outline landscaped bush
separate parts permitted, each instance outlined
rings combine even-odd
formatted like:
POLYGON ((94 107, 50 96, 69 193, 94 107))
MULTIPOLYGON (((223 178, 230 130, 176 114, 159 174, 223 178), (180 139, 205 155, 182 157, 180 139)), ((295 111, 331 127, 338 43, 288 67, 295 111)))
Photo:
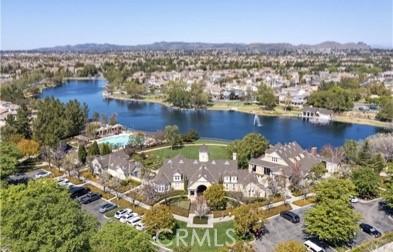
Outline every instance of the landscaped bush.
POLYGON ((298 200, 293 202, 293 204, 297 205, 298 206, 303 206, 311 204, 314 204, 315 203, 315 199, 314 197, 310 197, 310 198, 298 200))
POLYGON ((52 166, 52 167, 47 166, 45 167, 40 167, 40 169, 43 169, 48 171, 51 172, 54 177, 56 177, 63 176, 64 174, 64 172, 59 170, 59 169, 52 166))
POLYGON ((292 209, 290 205, 288 204, 284 204, 282 205, 268 209, 263 211, 264 217, 267 218, 280 214, 281 212, 288 211, 292 209))
POLYGON ((350 251, 354 252, 365 252, 372 251, 377 248, 382 246, 388 243, 393 242, 393 232, 389 232, 391 233, 385 233, 382 237, 368 241, 355 248, 350 251))
POLYGON ((187 209, 175 206, 170 205, 169 207, 172 213, 178 215, 185 217, 188 217, 189 215, 189 209, 187 209))
POLYGON ((111 202, 115 204, 120 208, 128 208, 132 209, 132 210, 140 215, 142 215, 144 214, 146 210, 143 208, 135 205, 123 199, 115 199, 111 202))
POLYGON ((173 213, 181 216, 188 217, 189 213, 190 205, 190 201, 189 201, 187 196, 183 196, 183 195, 178 197, 169 199, 166 201, 166 205, 169 206, 172 212, 173 213))
POLYGON ((193 224, 207 224, 208 222, 208 218, 207 216, 203 216, 199 217, 200 216, 195 216, 193 219, 193 224))

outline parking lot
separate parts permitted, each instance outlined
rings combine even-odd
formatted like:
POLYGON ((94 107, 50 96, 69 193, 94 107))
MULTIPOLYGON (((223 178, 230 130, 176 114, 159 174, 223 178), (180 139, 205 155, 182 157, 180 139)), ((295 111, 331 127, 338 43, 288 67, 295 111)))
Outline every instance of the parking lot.
MULTIPOLYGON (((378 201, 374 201, 367 203, 359 203, 353 204, 356 210, 361 213, 362 217, 361 222, 364 222, 373 226, 377 229, 382 233, 388 232, 389 231, 393 231, 393 221, 386 215, 384 211, 378 211, 378 201)), ((369 235, 360 230, 354 240, 356 244, 360 244, 366 240, 372 239, 372 236, 369 235)))
POLYGON ((39 173, 40 172, 45 172, 46 170, 41 169, 37 169, 35 170, 29 171, 25 173, 24 173, 29 179, 33 179, 34 180, 35 175, 39 173))
POLYGON ((279 216, 271 218, 266 222, 265 226, 267 230, 267 234, 263 235, 262 239, 256 242, 257 251, 264 252, 269 252, 274 251, 274 247, 278 244, 277 243, 289 240, 295 240, 304 241, 306 237, 303 231, 304 219, 304 212, 311 207, 300 208, 292 211, 300 216, 300 223, 294 224, 287 220, 279 216))
MULTIPOLYGON (((258 252, 267 252, 274 251, 274 247, 280 242, 291 240, 297 240, 303 242, 308 239, 307 238, 303 231, 304 225, 304 214, 311 206, 294 210, 292 211, 300 216, 300 223, 294 224, 279 216, 269 219, 266 223, 267 234, 264 235, 261 240, 256 240, 256 247, 258 252)), ((373 226, 383 233, 389 231, 393 231, 393 221, 382 211, 378 210, 378 201, 372 201, 374 202, 362 203, 358 203, 354 204, 354 208, 361 214, 362 218, 360 222, 364 222, 373 226)), ((360 230, 359 230, 354 241, 355 246, 360 244, 365 241, 374 238, 360 230)), ((334 251, 332 248, 324 248, 328 251, 334 251)))
POLYGON ((106 222, 107 220, 104 216, 104 214, 99 213, 99 208, 104 204, 108 202, 106 201, 101 198, 102 199, 97 200, 87 204, 81 204, 82 208, 92 215, 102 224, 106 222))

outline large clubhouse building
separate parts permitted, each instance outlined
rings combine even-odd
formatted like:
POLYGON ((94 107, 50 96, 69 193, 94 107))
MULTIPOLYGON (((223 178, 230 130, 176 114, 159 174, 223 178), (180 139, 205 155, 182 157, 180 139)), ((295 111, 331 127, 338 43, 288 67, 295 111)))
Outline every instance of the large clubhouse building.
POLYGON ((154 187, 155 191, 161 193, 167 192, 171 190, 187 190, 189 199, 193 199, 211 185, 217 183, 223 184, 225 191, 232 192, 240 192, 245 197, 264 197, 268 196, 272 193, 268 188, 268 184, 269 178, 274 180, 278 176, 284 177, 288 180, 292 173, 293 167, 296 166, 300 169, 302 177, 306 177, 310 169, 322 160, 315 154, 302 149, 297 143, 293 142, 285 145, 279 144, 270 147, 265 154, 258 158, 251 159, 249 163, 249 169, 238 169, 238 164, 236 158, 236 153, 233 154, 233 160, 209 160, 208 148, 204 144, 199 151, 199 160, 194 160, 185 158, 179 155, 171 159, 165 160, 154 179, 150 182, 154 187))

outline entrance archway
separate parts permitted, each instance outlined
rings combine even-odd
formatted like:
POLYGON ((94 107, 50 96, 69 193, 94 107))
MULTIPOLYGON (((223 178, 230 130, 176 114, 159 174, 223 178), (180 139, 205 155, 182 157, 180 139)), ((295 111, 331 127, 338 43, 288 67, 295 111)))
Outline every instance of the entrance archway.
POLYGON ((208 188, 204 185, 199 185, 196 190, 197 194, 197 196, 199 196, 203 195, 203 192, 208 188))

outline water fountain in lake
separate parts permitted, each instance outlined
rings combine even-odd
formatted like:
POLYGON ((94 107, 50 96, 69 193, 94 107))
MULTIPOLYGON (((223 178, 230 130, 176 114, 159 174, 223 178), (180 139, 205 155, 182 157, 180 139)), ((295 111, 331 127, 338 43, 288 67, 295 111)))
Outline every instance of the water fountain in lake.
POLYGON ((261 127, 262 127, 262 124, 260 120, 259 115, 258 117, 255 113, 254 118, 254 126, 261 127))

